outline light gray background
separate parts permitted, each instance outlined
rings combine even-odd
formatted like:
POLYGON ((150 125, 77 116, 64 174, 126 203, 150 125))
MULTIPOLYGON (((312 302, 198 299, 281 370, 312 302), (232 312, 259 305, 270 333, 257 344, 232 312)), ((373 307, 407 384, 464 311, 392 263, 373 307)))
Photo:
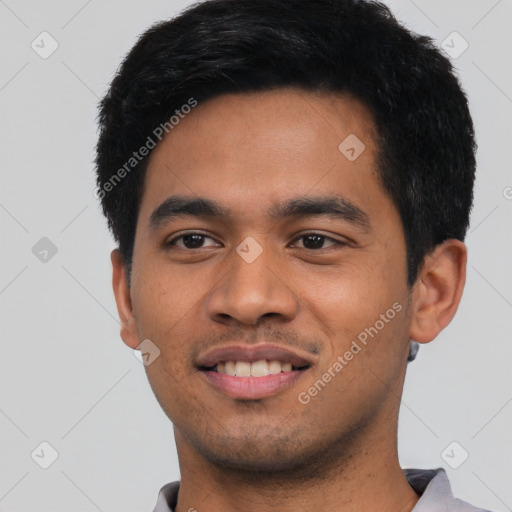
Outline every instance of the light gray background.
MULTIPOLYGON (((162 484, 180 478, 171 425, 152 395, 143 367, 121 340, 111 285, 110 251, 114 246, 93 194, 93 168, 97 105, 121 60, 143 30, 156 21, 170 17, 189 2, 148 0, 137 2, 88 0, 33 1, 0 0, 0 58, 1 178, 0 201, 1 251, 0 284, 1 325, 0 466, 0 511, 48 512, 91 511, 151 511, 162 484), (60 455, 53 465, 43 470, 30 456, 43 440, 51 444, 60 455), (41 58, 30 46, 43 30, 49 32, 60 46, 48 59, 41 58), (48 237, 59 251, 44 264, 31 251, 42 237, 48 237)), ((446 1, 394 0, 389 3, 396 15, 414 30, 430 35, 440 44, 455 30, 470 44, 468 49, 454 61, 471 102, 479 146, 475 205, 467 241, 470 253, 465 295, 456 318, 434 343, 422 347, 417 360, 409 368, 400 421, 400 458, 405 467, 446 467, 456 496, 495 511, 511 510, 512 410, 511 362, 512 300, 512 176, 510 170, 512 84, 510 60, 512 33, 512 0, 446 1), (465 449, 470 457, 457 469, 451 469, 440 454, 454 441, 460 444, 447 450, 451 463, 460 461, 465 449)), ((460 39, 448 40, 456 52, 462 48, 460 39)))

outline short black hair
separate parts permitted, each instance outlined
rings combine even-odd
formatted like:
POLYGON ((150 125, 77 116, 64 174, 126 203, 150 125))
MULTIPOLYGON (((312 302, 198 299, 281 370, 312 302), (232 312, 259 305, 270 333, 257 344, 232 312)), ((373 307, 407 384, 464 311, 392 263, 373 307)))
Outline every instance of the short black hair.
POLYGON ((208 0, 190 6, 178 16, 150 27, 140 38, 121 64, 99 108, 99 138, 97 146, 97 193, 112 233, 118 244, 129 273, 146 167, 151 149, 139 153, 139 148, 151 148, 158 127, 172 128, 170 120, 185 105, 196 104, 223 94, 255 92, 295 86, 303 90, 347 94, 362 101, 371 111, 378 133, 378 171, 383 185, 400 214, 407 248, 408 286, 413 285, 426 255, 438 244, 450 238, 464 240, 473 200, 476 142, 467 100, 448 58, 440 52, 431 38, 413 33, 398 22, 387 7, 379 2, 358 0, 208 0))

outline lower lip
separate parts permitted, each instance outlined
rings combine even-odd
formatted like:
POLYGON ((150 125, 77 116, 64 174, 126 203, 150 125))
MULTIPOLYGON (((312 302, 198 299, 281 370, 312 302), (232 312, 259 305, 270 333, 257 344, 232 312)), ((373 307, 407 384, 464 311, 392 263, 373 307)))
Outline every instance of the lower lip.
POLYGON ((288 372, 284 372, 277 374, 273 374, 261 377, 238 377, 220 373, 213 371, 204 371, 202 372, 211 384, 229 397, 241 399, 260 399, 269 397, 291 386, 306 370, 295 370, 288 372))

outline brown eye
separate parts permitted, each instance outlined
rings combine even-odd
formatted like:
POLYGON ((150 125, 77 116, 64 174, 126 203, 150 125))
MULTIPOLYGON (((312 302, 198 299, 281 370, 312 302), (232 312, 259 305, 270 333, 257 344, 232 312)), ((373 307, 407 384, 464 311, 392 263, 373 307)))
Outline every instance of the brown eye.
POLYGON ((169 241, 166 245, 170 246, 174 246, 185 249, 196 249, 205 247, 220 246, 217 242, 210 237, 204 234, 200 233, 190 233, 181 235, 169 241), (210 245, 204 245, 206 240, 210 240, 214 243, 210 245))
MULTIPOLYGON (((343 245, 343 243, 326 236, 316 233, 308 233, 301 236, 295 240, 302 240, 302 248, 312 250, 316 250, 326 248, 335 245, 343 245), (324 245, 326 241, 331 244, 326 247, 324 245)), ((293 246, 297 246, 295 241, 293 246)))

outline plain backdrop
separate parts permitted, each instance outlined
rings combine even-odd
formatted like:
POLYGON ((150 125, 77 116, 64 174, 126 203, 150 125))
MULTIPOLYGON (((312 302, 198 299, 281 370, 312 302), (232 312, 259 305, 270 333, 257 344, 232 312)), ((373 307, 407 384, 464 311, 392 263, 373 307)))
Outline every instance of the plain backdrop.
MULTIPOLYGON (((161 485, 180 478, 171 425, 152 394, 142 364, 122 342, 111 286, 110 250, 115 247, 93 194, 97 104, 126 52, 149 25, 178 13, 188 2, 149 0, 137 2, 86 0, 0 0, 0 75, 1 162, 0 213, 1 243, 0 289, 1 327, 0 388, 0 510, 25 512, 152 511, 161 485), (59 456, 46 470, 40 466, 51 462, 55 453, 59 456)), ((510 365, 512 360, 512 189, 511 156, 512 82, 510 60, 512 37, 512 0, 451 1, 395 0, 388 2, 396 16, 417 32, 428 34, 449 51, 470 101, 479 147, 475 204, 468 236, 469 260, 466 290, 456 319, 434 342, 421 348, 417 360, 409 367, 400 419, 399 445, 403 467, 446 468, 456 496, 496 512, 512 509, 512 391, 510 365)))

